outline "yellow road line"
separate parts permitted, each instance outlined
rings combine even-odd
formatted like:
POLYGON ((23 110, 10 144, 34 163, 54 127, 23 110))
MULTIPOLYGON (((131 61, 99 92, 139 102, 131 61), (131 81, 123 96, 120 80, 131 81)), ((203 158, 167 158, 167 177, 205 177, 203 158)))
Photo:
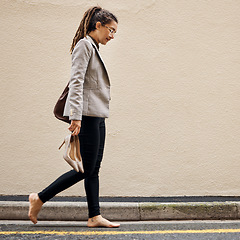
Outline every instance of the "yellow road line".
POLYGON ((197 233, 240 233, 240 229, 206 229, 202 230, 165 230, 145 231, 82 231, 84 232, 76 231, 4 231, 0 232, 0 235, 18 235, 29 234, 33 235, 34 234, 55 235, 118 235, 125 234, 129 235, 136 234, 176 234, 197 233))

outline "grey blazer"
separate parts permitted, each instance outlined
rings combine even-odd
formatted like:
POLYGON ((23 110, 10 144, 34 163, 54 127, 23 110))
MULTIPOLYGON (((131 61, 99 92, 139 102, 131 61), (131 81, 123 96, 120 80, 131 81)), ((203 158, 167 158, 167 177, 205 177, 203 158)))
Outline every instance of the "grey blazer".
POLYGON ((72 54, 72 59, 71 76, 69 84, 69 91, 64 110, 64 116, 69 116, 69 120, 82 120, 82 115, 87 116, 101 117, 105 118, 109 116, 110 87, 110 81, 103 61, 101 57, 97 47, 89 35, 77 42, 72 54))

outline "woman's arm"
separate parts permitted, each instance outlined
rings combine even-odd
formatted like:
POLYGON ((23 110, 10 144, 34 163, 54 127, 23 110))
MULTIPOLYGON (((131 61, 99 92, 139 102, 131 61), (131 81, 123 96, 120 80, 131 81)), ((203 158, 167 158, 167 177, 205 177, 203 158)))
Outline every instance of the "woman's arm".
POLYGON ((89 62, 93 52, 93 47, 89 41, 85 39, 83 39, 78 42, 73 51, 72 56, 71 78, 69 84, 69 92, 68 97, 70 109, 69 114, 69 119, 72 120, 81 120, 82 118, 83 104, 83 87, 85 76, 89 62))
POLYGON ((78 42, 78 43, 75 47, 72 54, 72 60, 71 77, 69 85, 69 100, 70 108, 69 119, 71 120, 71 124, 69 128, 68 128, 71 132, 72 130, 72 135, 78 135, 80 131, 81 125, 82 114, 83 106, 83 85, 86 72, 90 58, 92 54, 93 48, 91 44, 86 40, 82 40, 78 42))

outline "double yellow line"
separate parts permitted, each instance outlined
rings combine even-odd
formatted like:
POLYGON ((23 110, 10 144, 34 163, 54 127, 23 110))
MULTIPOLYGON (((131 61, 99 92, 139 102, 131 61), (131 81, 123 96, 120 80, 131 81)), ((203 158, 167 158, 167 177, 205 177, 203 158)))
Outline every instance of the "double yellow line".
POLYGON ((25 235, 23 234, 30 235, 38 234, 47 235, 119 235, 124 234, 128 235, 137 234, 174 234, 203 233, 240 233, 240 229, 205 229, 203 230, 165 230, 145 231, 81 231, 31 231, 4 231, 0 232, 0 235, 25 235))

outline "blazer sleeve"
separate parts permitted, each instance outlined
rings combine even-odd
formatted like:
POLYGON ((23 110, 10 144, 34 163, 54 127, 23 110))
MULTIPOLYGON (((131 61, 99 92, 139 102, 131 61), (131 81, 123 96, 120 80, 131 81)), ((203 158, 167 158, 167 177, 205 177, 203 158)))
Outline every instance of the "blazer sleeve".
POLYGON ((93 47, 90 42, 84 39, 81 39, 76 45, 72 53, 72 57, 71 78, 69 84, 69 92, 68 94, 70 110, 69 113, 69 119, 72 120, 82 120, 83 102, 83 86, 85 75, 87 70, 88 64, 93 52, 93 47))

